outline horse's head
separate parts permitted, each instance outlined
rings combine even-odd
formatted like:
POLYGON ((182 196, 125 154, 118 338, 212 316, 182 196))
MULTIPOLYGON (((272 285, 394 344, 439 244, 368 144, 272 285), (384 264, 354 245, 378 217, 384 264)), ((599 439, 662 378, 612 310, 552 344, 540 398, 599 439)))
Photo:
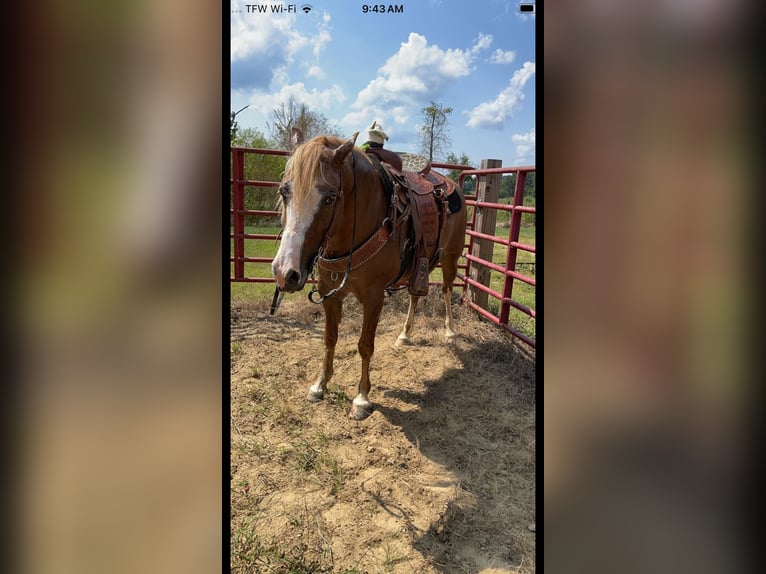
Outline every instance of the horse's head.
POLYGON ((301 290, 304 286, 320 247, 331 225, 336 204, 342 196, 343 162, 354 147, 358 132, 345 141, 329 136, 319 136, 305 143, 300 130, 292 129, 293 154, 288 161, 279 189, 283 227, 281 244, 272 264, 272 269, 280 290, 290 292, 301 290))

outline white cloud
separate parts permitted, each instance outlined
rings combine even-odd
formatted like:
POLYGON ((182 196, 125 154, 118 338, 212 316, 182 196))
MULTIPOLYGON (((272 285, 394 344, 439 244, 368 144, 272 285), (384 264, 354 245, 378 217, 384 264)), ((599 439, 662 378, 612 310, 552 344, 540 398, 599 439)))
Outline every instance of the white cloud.
POLYGON ((319 20, 314 33, 305 34, 294 29, 296 15, 286 14, 276 17, 265 17, 241 10, 231 16, 231 36, 230 55, 232 75, 232 88, 236 90, 264 89, 273 84, 282 85, 287 83, 286 69, 289 64, 293 62, 297 54, 305 49, 310 49, 316 61, 310 68, 310 77, 322 78, 321 70, 317 64, 322 52, 332 39, 330 31, 331 16, 325 12, 319 20))
POLYGON ((516 144, 516 162, 519 163, 534 161, 536 146, 536 132, 534 127, 529 132, 522 134, 513 134, 511 140, 512 142, 516 144))
POLYGON ((513 134, 512 138, 511 138, 514 143, 525 144, 535 144, 535 140, 536 136, 535 128, 533 128, 525 134, 513 134))
POLYGON ((496 49, 490 58, 490 62, 496 64, 507 64, 511 63, 515 60, 516 54, 514 51, 505 51, 500 49, 496 49))
POLYGON ((500 92, 494 101, 481 103, 470 111, 465 112, 469 117, 466 126, 474 128, 493 128, 498 129, 502 128, 506 118, 512 115, 513 111, 524 97, 523 90, 526 83, 535 73, 535 63, 527 61, 513 75, 507 87, 500 92))
POLYGON ((277 85, 283 85, 287 84, 288 80, 288 74, 286 66, 281 66, 273 70, 272 82, 277 85))
POLYGON ((480 33, 476 40, 476 42, 471 49, 471 53, 475 55, 481 50, 488 48, 491 44, 493 40, 493 36, 480 33))
POLYGON ((231 22, 231 61, 234 62, 245 59, 254 54, 271 53, 277 52, 285 58, 289 58, 298 50, 307 44, 308 39, 292 28, 295 20, 295 15, 286 15, 278 18, 266 17, 260 17, 241 11, 237 13, 232 13, 231 22))
POLYGON ((341 87, 336 85, 324 90, 313 89, 307 90, 303 82, 283 85, 278 92, 268 93, 257 93, 252 96, 249 101, 252 107, 267 113, 276 108, 292 96, 297 103, 305 103, 311 110, 327 110, 336 102, 343 102, 347 99, 341 87))
POLYGON ((307 77, 314 77, 318 79, 325 79, 325 73, 319 66, 313 65, 309 67, 307 73, 307 77))
POLYGON ((391 110, 392 118, 396 124, 403 125, 407 123, 410 117, 410 114, 405 106, 396 106, 391 110))
POLYGON ((312 52, 314 57, 318 58, 325 45, 331 40, 331 34, 326 30, 321 30, 311 41, 313 48, 312 52))
POLYGON ((492 41, 492 36, 480 34, 469 49, 443 49, 436 45, 430 45, 424 35, 412 32, 406 42, 401 43, 398 51, 379 68, 377 77, 372 80, 359 92, 350 112, 340 121, 341 125, 351 127, 377 119, 382 122, 389 121, 405 123, 413 111, 439 95, 451 83, 471 73, 473 63, 479 52, 488 48, 492 41), (398 111, 385 112, 393 108, 398 111))
POLYGON ((315 58, 319 58, 320 55, 325 46, 330 42, 332 38, 329 25, 331 20, 331 16, 328 12, 324 12, 322 18, 321 22, 319 25, 319 30, 317 34, 311 38, 309 42, 312 46, 312 52, 315 58))

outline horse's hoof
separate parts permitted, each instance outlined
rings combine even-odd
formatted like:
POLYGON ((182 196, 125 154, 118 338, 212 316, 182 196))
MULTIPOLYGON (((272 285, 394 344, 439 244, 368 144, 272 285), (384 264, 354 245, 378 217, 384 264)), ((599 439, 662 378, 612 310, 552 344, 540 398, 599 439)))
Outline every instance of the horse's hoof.
POLYGON ((399 335, 395 343, 395 347, 399 347, 408 346, 411 344, 411 340, 407 336, 399 335))
POLYGON ((349 418, 357 421, 361 421, 369 417, 372 413, 375 407, 370 403, 363 404, 353 403, 351 410, 349 413, 349 418))
POLYGON ((312 403, 317 403, 322 401, 324 397, 324 391, 314 391, 310 390, 307 396, 307 400, 312 403))
POLYGON ((445 334, 445 343, 449 346, 454 345, 456 341, 456 335, 454 332, 450 332, 445 334))

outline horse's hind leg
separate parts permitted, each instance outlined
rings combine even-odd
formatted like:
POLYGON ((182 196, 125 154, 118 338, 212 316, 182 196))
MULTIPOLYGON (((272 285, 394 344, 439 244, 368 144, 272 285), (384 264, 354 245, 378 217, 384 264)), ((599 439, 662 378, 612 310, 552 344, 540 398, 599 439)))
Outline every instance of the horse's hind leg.
POLYGON ((457 273, 457 263, 459 256, 447 255, 442 258, 442 272, 443 278, 442 289, 445 306, 445 334, 447 343, 453 342, 455 335, 451 301, 452 297, 452 285, 457 273))
POLYGON ((383 303, 383 291, 378 295, 372 295, 363 302, 363 316, 362 333, 357 347, 362 360, 362 370, 358 390, 358 394, 354 399, 349 417, 356 420, 362 420, 366 418, 372 413, 373 407, 369 400, 368 395, 371 386, 369 376, 369 367, 371 358, 374 352, 374 345, 375 335, 383 303))
POLYGON ((408 313, 402 330, 397 339, 396 344, 397 347, 409 344, 411 344, 410 335, 414 321, 415 312, 418 304, 419 298, 418 296, 410 295, 408 313))
POLYGON ((324 343, 325 351, 321 371, 314 384, 310 387, 307 399, 311 402, 318 402, 322 400, 326 391, 328 382, 331 378, 333 374, 333 368, 334 354, 338 336, 338 328, 342 315, 342 299, 332 297, 323 301, 323 305, 325 313, 325 320, 324 343))

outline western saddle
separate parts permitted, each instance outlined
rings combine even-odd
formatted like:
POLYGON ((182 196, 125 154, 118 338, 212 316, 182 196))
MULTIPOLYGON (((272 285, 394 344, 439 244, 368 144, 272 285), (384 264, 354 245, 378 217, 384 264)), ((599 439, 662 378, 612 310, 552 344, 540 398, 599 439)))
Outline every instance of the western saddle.
POLYGON ((395 152, 370 148, 367 152, 379 172, 390 199, 391 235, 395 237, 398 231, 407 220, 411 221, 405 243, 400 274, 387 289, 392 290, 407 286, 410 294, 417 296, 428 295, 428 275, 440 261, 444 231, 448 215, 461 209, 460 195, 454 193, 456 188, 455 182, 431 170, 431 165, 428 159, 422 156, 404 153, 396 154, 402 162, 392 162, 387 155, 395 152), (393 167, 394 163, 403 165, 399 171, 393 167), (409 274, 409 280, 400 280, 409 274))

